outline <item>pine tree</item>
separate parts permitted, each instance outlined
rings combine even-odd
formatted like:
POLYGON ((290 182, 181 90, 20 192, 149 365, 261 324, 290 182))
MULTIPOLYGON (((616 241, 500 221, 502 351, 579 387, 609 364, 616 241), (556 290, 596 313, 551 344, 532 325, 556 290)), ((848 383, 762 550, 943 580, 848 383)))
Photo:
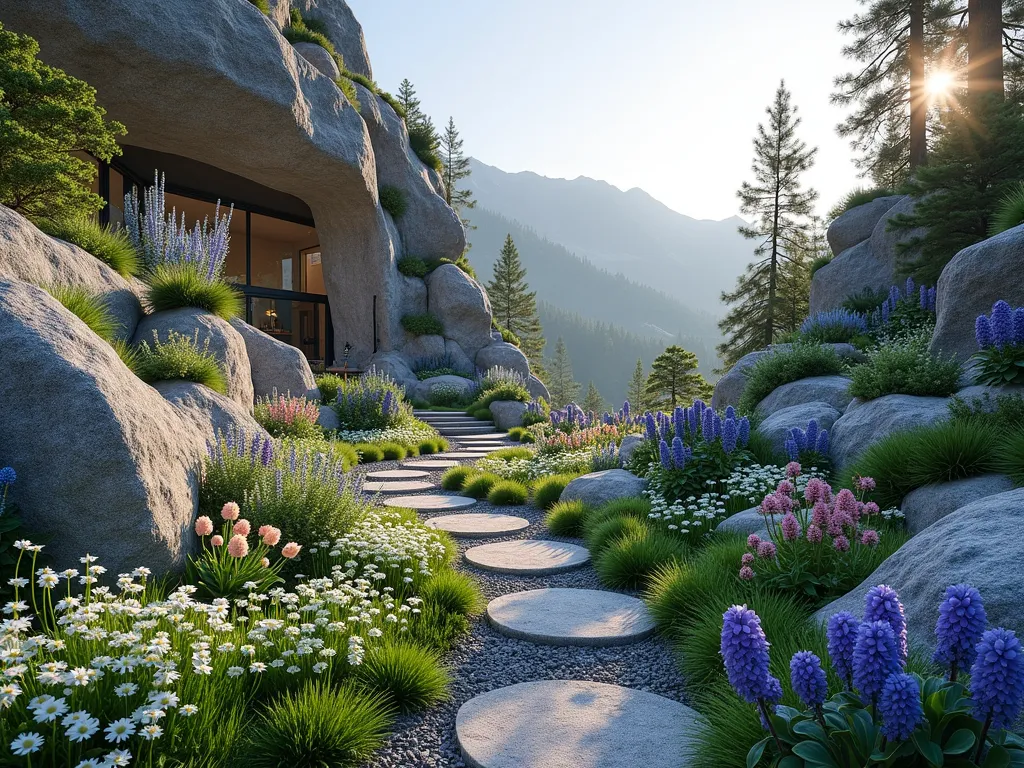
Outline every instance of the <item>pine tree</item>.
POLYGON ((536 303, 536 292, 531 292, 525 278, 527 271, 522 265, 514 243, 509 233, 494 265, 493 277, 486 287, 491 303, 494 320, 502 327, 511 332, 519 339, 523 352, 531 362, 540 362, 544 346, 543 331, 538 317, 536 303))
POLYGON ((573 401, 578 397, 580 386, 574 379, 571 362, 564 341, 559 337, 556 342, 554 354, 547 366, 548 374, 547 384, 553 408, 561 408, 573 401))
POLYGON ((754 142, 755 156, 752 168, 755 180, 753 184, 744 182, 738 192, 742 212, 754 218, 753 224, 739 228, 741 235, 759 241, 754 253, 757 258, 738 279, 735 291, 722 293, 722 300, 733 307, 718 325, 729 338, 718 348, 724 367, 729 367, 745 354, 771 344, 781 335, 795 329, 782 310, 786 292, 780 288, 786 281, 787 270, 799 272, 800 250, 807 242, 810 214, 818 194, 812 189, 802 190, 801 175, 813 165, 816 149, 811 149, 795 135, 800 122, 785 85, 781 83, 767 112, 769 118, 767 127, 761 124, 754 142))
POLYGON ((585 412, 592 412, 596 414, 603 414, 607 409, 607 404, 595 385, 593 381, 590 381, 581 406, 585 412))
POLYGON ((407 126, 410 128, 420 122, 424 116, 421 110, 420 101, 416 95, 415 89, 412 83, 406 77, 400 84, 397 98, 403 109, 407 126))
POLYGON ((405 121, 409 136, 409 145, 424 164, 440 172, 443 168, 438 152, 440 145, 440 139, 431 118, 422 111, 420 101, 417 96, 413 84, 407 79, 403 79, 399 87, 398 100, 405 113, 405 121))
POLYGON ((630 404, 632 413, 642 413, 648 409, 647 405, 646 384, 647 378, 644 372, 644 367, 642 359, 638 358, 634 372, 628 384, 626 398, 630 404))
POLYGON ((697 373, 698 359, 694 354, 677 345, 671 345, 653 361, 651 372, 646 384, 646 396, 649 409, 660 408, 667 411, 679 405, 690 405, 696 398, 708 396, 709 384, 701 374, 697 373))
MULTIPOLYGON (((463 142, 451 116, 440 140, 441 159, 443 168, 442 175, 445 187, 445 198, 448 205, 461 215, 464 209, 472 209, 477 205, 469 188, 460 188, 459 183, 471 175, 471 170, 469 160, 463 153, 463 142)), ((463 223, 468 229, 469 223, 464 218, 463 223)))

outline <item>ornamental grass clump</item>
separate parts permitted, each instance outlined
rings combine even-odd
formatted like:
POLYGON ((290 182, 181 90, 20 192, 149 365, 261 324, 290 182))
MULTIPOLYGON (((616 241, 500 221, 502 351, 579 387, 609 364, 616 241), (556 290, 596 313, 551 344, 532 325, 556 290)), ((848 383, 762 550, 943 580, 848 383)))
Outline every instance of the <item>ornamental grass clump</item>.
POLYGON ((313 438, 322 437, 323 431, 318 423, 319 415, 319 405, 302 397, 293 397, 289 395, 279 395, 275 393, 272 397, 258 397, 254 409, 254 418, 274 437, 313 438))
POLYGON ((451 677, 442 665, 436 652, 409 642, 394 641, 380 645, 366 654, 362 664, 355 670, 353 677, 360 685, 374 693, 379 693, 396 709, 405 713, 423 709, 446 697, 451 677))
POLYGON ((199 383, 220 394, 227 394, 227 380, 216 357, 209 350, 209 337, 200 347, 197 329, 191 338, 173 330, 168 331, 166 339, 162 341, 154 329, 152 346, 143 340, 135 350, 133 371, 145 382, 152 383, 163 381, 183 380, 199 383))
POLYGON ((533 485, 533 504, 541 509, 549 510, 558 502, 565 488, 577 476, 571 475, 553 475, 536 480, 533 485))
POLYGON ((48 293, 69 311, 77 317, 94 333, 106 342, 113 344, 119 327, 104 299, 91 293, 82 287, 72 286, 52 286, 46 289, 48 293))
POLYGON ((843 308, 839 308, 824 312, 820 312, 804 320, 799 329, 799 334, 802 341, 819 344, 830 343, 849 343, 867 336, 868 328, 866 318, 860 314, 843 308))
POLYGON ((803 343, 797 343, 783 349, 775 348, 762 356, 747 370, 747 382, 737 409, 742 413, 753 414, 761 401, 779 387, 797 380, 810 377, 837 375, 843 373, 843 364, 833 346, 803 343))
POLYGON ((76 245, 105 263, 125 278, 136 275, 141 269, 140 259, 137 251, 123 230, 113 229, 108 225, 101 225, 91 217, 68 218, 56 220, 42 219, 37 224, 43 232, 76 245))
POLYGON ((979 350, 972 359, 976 372, 975 379, 978 384, 998 386, 1024 383, 1024 307, 1013 308, 1006 302, 1001 300, 996 302, 990 315, 980 315, 976 321, 976 339, 979 350))
POLYGON ((673 563, 684 560, 689 553, 689 549, 685 543, 664 532, 643 526, 641 530, 627 530, 606 545, 594 557, 594 566, 602 583, 613 588, 639 589, 645 587, 658 570, 673 563))
POLYGON ((344 383, 344 379, 340 376, 336 374, 320 374, 315 377, 315 382, 321 395, 321 403, 326 405, 334 402, 337 398, 338 393, 344 383))
POLYGON ((475 473, 474 469, 468 466, 456 466, 445 471, 442 476, 440 483, 442 489, 452 491, 457 491, 461 490, 464 484, 469 477, 475 473))
POLYGON ((370 371, 357 378, 353 378, 342 382, 337 392, 336 400, 332 405, 338 416, 341 429, 350 431, 384 429, 396 427, 412 420, 411 406, 405 401, 402 389, 387 375, 374 371, 370 371))
POLYGON ((768 669, 767 640, 755 613, 745 606, 732 606, 723 617, 721 652, 730 683, 742 699, 757 706, 769 735, 752 746, 745 761, 747 766, 796 764, 828 766, 855 765, 944 765, 983 766, 1024 764, 1024 739, 1009 731, 1020 715, 1024 701, 1024 650, 1013 632, 1003 628, 985 629, 985 613, 979 593, 968 584, 947 586, 936 627, 937 650, 934 659, 946 670, 946 675, 926 677, 906 672, 905 635, 906 622, 898 595, 891 587, 882 584, 869 590, 862 619, 847 612, 832 615, 826 630, 831 665, 842 682, 840 690, 828 698, 828 681, 819 656, 807 650, 795 652, 790 661, 790 686, 805 708, 772 707, 774 693, 782 693, 768 669), (968 687, 957 681, 957 671, 971 667, 968 687))
POLYGON ((567 537, 582 537, 583 521, 591 509, 581 500, 568 500, 563 502, 557 502, 550 507, 545 517, 545 523, 552 535, 567 537))
POLYGON ((526 486, 515 481, 505 480, 495 484, 487 494, 487 499, 489 503, 495 506, 519 506, 525 504, 529 494, 526 486))

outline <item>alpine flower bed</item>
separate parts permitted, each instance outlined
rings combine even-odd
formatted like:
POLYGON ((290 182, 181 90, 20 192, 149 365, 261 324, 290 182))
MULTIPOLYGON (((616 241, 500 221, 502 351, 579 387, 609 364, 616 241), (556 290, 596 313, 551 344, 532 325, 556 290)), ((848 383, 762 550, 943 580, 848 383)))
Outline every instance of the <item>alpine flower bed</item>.
POLYGON ((423 422, 411 418, 398 426, 379 429, 351 430, 343 429, 336 432, 336 439, 350 443, 397 443, 405 445, 414 445, 425 439, 436 437, 438 433, 431 427, 423 422))
POLYGON ((1024 383, 1024 307, 1012 308, 1006 301, 997 301, 993 307, 991 315, 981 315, 976 319, 975 334, 979 350, 972 359, 976 365, 976 381, 980 384, 999 386, 1024 383))
POLYGON ((254 409, 255 418, 273 437, 292 437, 305 438, 322 436, 323 432, 318 424, 319 412, 319 404, 308 400, 304 397, 297 397, 276 394, 272 397, 261 397, 257 399, 254 409))
POLYGON ((527 482, 551 475, 569 474, 578 475, 590 472, 595 453, 590 449, 581 449, 546 455, 535 454, 531 459, 516 459, 508 460, 497 458, 485 458, 477 461, 476 466, 480 471, 495 474, 503 479, 521 482, 527 482))

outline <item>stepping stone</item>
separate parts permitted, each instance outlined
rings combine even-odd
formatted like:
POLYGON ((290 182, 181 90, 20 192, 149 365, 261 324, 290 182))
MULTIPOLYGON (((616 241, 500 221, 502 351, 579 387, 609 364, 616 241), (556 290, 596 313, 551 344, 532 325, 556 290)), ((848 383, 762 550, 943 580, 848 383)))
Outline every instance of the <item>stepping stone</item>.
POLYGON ((695 765, 690 756, 700 724, 697 713, 685 705, 651 693, 600 683, 577 681, 552 680, 528 682, 497 689, 471 699, 458 709, 455 733, 465 762, 473 768, 567 768, 687 768, 695 765))
POLYGON ((385 506, 427 511, 442 511, 458 509, 472 506, 476 504, 476 500, 469 497, 453 495, 439 495, 431 494, 427 495, 403 496, 389 498, 384 501, 385 506))
POLYGON ((484 442, 500 440, 507 440, 507 436, 505 433, 492 432, 485 434, 465 434, 460 436, 452 435, 459 441, 471 442, 482 441, 484 442))
POLYGON ((626 645, 645 639, 655 632, 656 627, 642 600, 623 594, 598 590, 562 588, 548 588, 507 594, 490 601, 487 608, 487 616, 491 624, 502 634, 536 643, 563 646, 607 646, 626 645))
POLYGON ((523 518, 507 515, 483 513, 464 513, 460 514, 435 517, 427 520, 425 524, 429 527, 443 530, 457 537, 464 538, 484 538, 513 533, 529 527, 530 522, 523 518))
POLYGON ((398 470, 386 470, 370 472, 364 476, 369 480, 411 480, 429 477, 429 473, 424 471, 400 469, 398 470))
POLYGON ((436 427, 437 431, 442 435, 455 437, 464 436, 488 436, 492 437, 499 433, 494 433, 494 425, 466 426, 446 426, 442 425, 436 427))
POLYGON ((472 451, 456 451, 442 454, 437 454, 445 459, 459 459, 463 460, 484 458, 488 456, 488 452, 472 451))
POLYGON ((441 470, 459 466, 460 462, 456 460, 446 459, 432 459, 428 460, 424 460, 403 462, 401 466, 423 470, 441 470))
POLYGON ((540 540, 517 540, 483 545, 467 550, 464 555, 467 562, 487 571, 520 575, 547 575, 579 567, 590 561, 590 554, 586 548, 563 542, 540 540))
POLYGON ((401 480, 397 481, 369 482, 363 483, 363 493, 380 493, 384 494, 399 493, 411 493, 429 490, 436 488, 435 484, 431 482, 412 480, 401 480))

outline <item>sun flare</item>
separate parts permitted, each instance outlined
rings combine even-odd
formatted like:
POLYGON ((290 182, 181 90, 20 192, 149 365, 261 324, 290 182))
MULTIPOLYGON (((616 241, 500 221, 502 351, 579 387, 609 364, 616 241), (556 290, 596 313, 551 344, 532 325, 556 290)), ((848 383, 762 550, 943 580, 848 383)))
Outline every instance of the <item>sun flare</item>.
POLYGON ((926 84, 927 91, 934 96, 940 96, 948 94, 954 83, 955 77, 952 72, 940 70, 931 74, 927 79, 926 84))

